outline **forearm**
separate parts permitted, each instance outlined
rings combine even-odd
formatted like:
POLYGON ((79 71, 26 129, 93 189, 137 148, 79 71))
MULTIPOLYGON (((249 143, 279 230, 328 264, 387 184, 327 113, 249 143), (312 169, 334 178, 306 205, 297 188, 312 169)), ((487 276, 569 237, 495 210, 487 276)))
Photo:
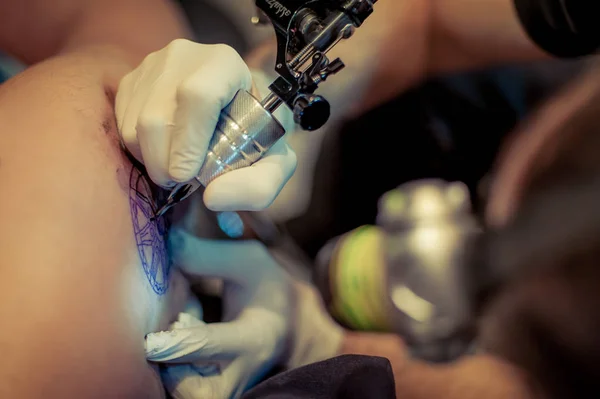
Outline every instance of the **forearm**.
POLYGON ((528 61, 550 57, 537 47, 528 36, 518 17, 515 5, 515 0, 428 0, 432 3, 430 18, 429 53, 427 66, 429 75, 435 75, 446 72, 485 67, 498 64, 528 61))
MULTIPOLYGON (((373 25, 365 25, 364 31, 359 30, 356 35, 358 40, 348 43, 348 53, 354 52, 355 56, 349 56, 349 64, 364 50, 370 56, 355 64, 350 73, 360 76, 356 69, 366 67, 371 75, 367 79, 363 78, 364 87, 350 92, 361 96, 353 100, 361 105, 358 111, 364 111, 388 100, 402 92, 421 83, 426 79, 447 73, 478 69, 492 66, 548 58, 547 54, 541 50, 529 39, 518 18, 513 0, 381 0, 377 3, 373 17, 373 25)), ((343 83, 357 84, 351 79, 346 79, 343 83)))
MULTIPOLYGON (((427 36, 428 1, 380 0, 374 6, 374 12, 354 34, 351 38, 342 41, 327 54, 330 61, 338 57, 346 64, 346 68, 321 84, 318 93, 326 97, 332 105, 331 123, 355 112, 361 112, 380 102, 415 84, 422 78, 427 36), (379 96, 373 101, 366 101, 366 94, 373 91, 375 85, 379 96), (407 31, 411 31, 411 40, 397 40, 407 31)), ((248 57, 247 62, 252 67, 264 70, 274 78, 276 47, 274 42, 267 42, 248 57)))
POLYGON ((0 48, 12 54, 27 64, 36 63, 60 52, 79 48, 83 46, 111 46, 120 48, 130 64, 134 67, 148 54, 161 48, 174 39, 192 36, 178 8, 169 0, 61 0, 50 3, 45 0, 26 0, 20 1, 0 0, 0 48))
MULTIPOLYGON (((341 57, 347 68, 323 84, 320 90, 332 103, 334 118, 340 118, 352 111, 363 112, 422 82, 426 78, 445 73, 487 67, 495 65, 542 59, 550 57, 535 45, 523 28, 516 12, 514 0, 380 0, 375 5, 375 11, 350 39, 342 42, 331 51, 329 58, 341 57)), ((271 42, 249 58, 250 65, 273 71, 275 47, 271 42)))
POLYGON ((408 363, 400 373, 395 373, 396 393, 398 398, 409 399, 430 399, 443 397, 450 399, 476 399, 480 398, 497 399, 519 399, 532 398, 522 375, 517 372, 513 367, 494 358, 483 355, 467 357, 448 365, 435 365, 413 360, 408 363))
POLYGON ((402 339, 393 334, 382 334, 349 332, 345 334, 340 354, 355 354, 384 357, 390 361, 393 371, 396 388, 396 397, 404 399, 431 399, 443 397, 449 399, 475 399, 479 398, 500 399, 519 399, 528 397, 528 391, 523 375, 510 365, 490 356, 481 355, 463 358, 451 364, 443 365, 430 364, 410 358, 402 339))

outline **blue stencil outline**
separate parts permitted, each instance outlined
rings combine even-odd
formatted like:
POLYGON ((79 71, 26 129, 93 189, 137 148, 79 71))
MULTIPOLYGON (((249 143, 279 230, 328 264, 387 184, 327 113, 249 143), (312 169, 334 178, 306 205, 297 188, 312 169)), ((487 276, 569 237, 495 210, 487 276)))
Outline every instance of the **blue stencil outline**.
POLYGON ((167 229, 165 218, 159 218, 155 220, 151 220, 157 209, 156 205, 153 200, 151 188, 143 174, 132 166, 129 185, 130 210, 138 254, 147 278, 154 292, 160 296, 164 295, 168 290, 171 263, 167 243, 167 229))

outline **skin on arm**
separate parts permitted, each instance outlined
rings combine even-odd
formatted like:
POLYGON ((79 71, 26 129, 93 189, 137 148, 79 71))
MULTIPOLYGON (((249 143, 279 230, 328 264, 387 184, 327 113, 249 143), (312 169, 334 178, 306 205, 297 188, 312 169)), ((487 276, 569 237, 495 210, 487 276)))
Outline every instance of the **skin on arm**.
POLYGON ((354 354, 383 357, 389 360, 393 371, 396 388, 396 397, 404 399, 432 399, 436 398, 461 399, 476 399, 480 398, 501 399, 521 399, 530 398, 524 377, 517 369, 495 357, 483 355, 465 357, 453 363, 445 365, 437 365, 420 361, 415 359, 411 359, 401 338, 393 334, 388 334, 353 332, 346 332, 339 355, 354 354))
MULTIPOLYGON (((360 28, 356 29, 352 37, 337 44, 326 56, 331 60, 340 57, 347 67, 320 85, 318 93, 326 97, 331 103, 332 120, 343 118, 352 112, 363 111, 373 104, 365 102, 365 96, 378 79, 384 80, 390 78, 390 74, 396 79, 401 76, 402 81, 394 82, 393 94, 406 89, 420 80, 424 72, 422 68, 426 61, 427 25, 430 7, 428 1, 416 1, 379 0, 374 7, 375 11, 360 28), (402 57, 403 63, 391 58, 391 53, 411 54, 411 57, 402 57), (411 32, 409 41, 401 39, 407 32, 411 32)), ((268 72, 275 79, 275 67, 276 47, 274 39, 256 49, 247 58, 248 65, 268 72)), ((384 96, 384 91, 380 91, 377 95, 384 96)), ((383 97, 376 102, 386 101, 383 97)))
POLYGON ((397 397, 416 399, 426 399, 443 397, 448 398, 476 399, 480 398, 499 399, 533 399, 523 374, 513 366, 493 356, 478 355, 463 358, 449 365, 434 365, 416 361, 409 363, 404 371, 395 378, 397 397))
POLYGON ((501 64, 531 61, 549 58, 549 55, 537 47, 528 36, 519 20, 515 6, 515 0, 489 0, 485 1, 469 0, 428 0, 432 5, 430 19, 429 55, 427 64, 428 75, 437 75, 441 73, 458 71, 467 69, 482 68, 501 64))
MULTIPOLYGON (((426 78, 446 73, 487 67, 500 64, 529 61, 548 58, 547 54, 537 48, 526 34, 517 17, 513 0, 379 0, 374 7, 374 12, 350 39, 341 42, 327 56, 332 60, 338 56, 346 63, 346 68, 321 86, 320 93, 331 101, 333 118, 345 117, 351 114, 364 112, 419 84, 426 78)), ((273 43, 267 43, 248 58, 249 65, 272 71, 274 67, 275 47, 273 43)))
POLYGON ((12 332, 0 331, 0 346, 5 357, 0 367, 0 397, 162 397, 162 387, 156 374, 145 361, 143 338, 145 333, 163 328, 182 305, 186 291, 185 283, 172 273, 167 286, 168 268, 164 258, 164 230, 145 221, 151 200, 147 184, 120 150, 114 122, 113 100, 119 80, 149 53, 163 47, 174 39, 191 36, 174 4, 166 0, 58 0, 51 3, 42 0, 0 1, 0 48, 28 64, 36 64, 58 54, 63 54, 33 67, 0 87, 0 181, 13 192, 0 200, 0 270, 3 276, 0 287, 4 300, 0 306, 0 317, 12 326, 12 332))
POLYGON ((91 45, 110 45, 124 49, 123 55, 135 67, 147 55, 162 48, 176 38, 191 38, 191 33, 183 16, 173 0, 55 0, 51 2, 44 0, 24 0, 20 1, 0 0, 0 49, 11 54, 27 64, 33 64, 63 51, 91 45))
POLYGON ((5 190, 0 199, 0 293, 0 316, 5 326, 0 332, 3 359, 0 363, 0 397, 75 397, 96 398, 119 397, 162 397, 161 381, 145 360, 144 334, 165 328, 175 312, 181 308, 186 286, 172 275, 166 251, 164 225, 150 223, 147 216, 154 202, 148 184, 121 151, 115 126, 111 90, 129 67, 119 53, 105 48, 75 52, 40 63, 0 87, 0 179, 5 190))
MULTIPOLYGON (((425 79, 449 73, 480 69, 500 65, 547 59, 549 55, 538 48, 527 35, 518 18, 514 4, 516 0, 406 0, 402 1, 380 0, 375 6, 375 13, 381 12, 389 25, 394 26, 387 35, 370 44, 379 47, 379 57, 375 59, 373 77, 365 94, 361 111, 365 111, 392 98, 407 89, 420 83, 425 79), (386 9, 379 8, 385 4, 386 9)), ((374 26, 367 29, 374 30, 374 26)))

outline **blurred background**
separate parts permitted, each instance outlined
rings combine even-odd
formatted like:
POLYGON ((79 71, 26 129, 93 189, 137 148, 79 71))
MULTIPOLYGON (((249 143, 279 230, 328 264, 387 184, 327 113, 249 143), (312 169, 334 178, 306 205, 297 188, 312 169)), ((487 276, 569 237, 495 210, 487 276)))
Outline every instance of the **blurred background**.
MULTIPOLYGON (((464 182, 469 188, 476 211, 480 210, 486 199, 486 179, 502 141, 511 131, 537 104, 572 78, 582 66, 582 61, 552 61, 539 64, 498 69, 445 77, 430 81, 357 119, 314 132, 300 132, 291 136, 290 143, 298 155, 298 169, 291 181, 267 212, 272 219, 284 226, 303 250, 311 257, 331 238, 359 226, 375 222, 378 200, 382 194, 407 181, 431 177, 464 182), (376 150, 363 148, 366 135, 379 135, 385 138, 387 145, 376 150)), ((253 0, 180 0, 199 41, 205 43, 227 43, 244 55, 271 36, 271 26, 256 27, 250 21, 255 12, 253 0)))

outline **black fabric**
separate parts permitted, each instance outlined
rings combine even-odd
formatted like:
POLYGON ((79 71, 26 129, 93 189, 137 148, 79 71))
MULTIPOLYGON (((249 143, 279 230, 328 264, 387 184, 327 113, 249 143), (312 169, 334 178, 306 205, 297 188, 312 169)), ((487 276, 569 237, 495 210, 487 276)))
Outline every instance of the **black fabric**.
POLYGON ((595 52, 600 46, 600 24, 598 20, 598 2, 594 0, 515 0, 516 9, 522 24, 531 39, 542 49, 555 56, 567 58, 584 56, 595 52))
POLYGON ((338 357, 285 372, 269 379, 258 385, 246 393, 242 398, 248 399, 395 399, 395 387, 391 364, 386 358, 355 355, 344 355, 338 357))

